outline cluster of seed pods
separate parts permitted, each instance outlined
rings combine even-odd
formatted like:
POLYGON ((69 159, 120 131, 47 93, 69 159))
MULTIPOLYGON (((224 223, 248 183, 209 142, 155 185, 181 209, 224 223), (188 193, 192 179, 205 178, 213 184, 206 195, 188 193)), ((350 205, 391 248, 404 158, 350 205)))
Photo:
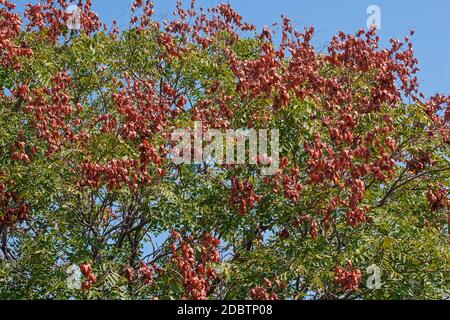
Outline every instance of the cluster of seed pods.
POLYGON ((220 242, 218 239, 207 233, 202 237, 198 247, 192 236, 185 240, 177 231, 172 231, 172 237, 173 243, 171 248, 172 252, 172 260, 178 267, 181 271, 183 276, 183 285, 185 289, 185 298, 197 300, 205 300, 210 292, 212 282, 217 278, 215 266, 219 263, 221 258, 218 249, 220 242), (198 248, 200 250, 200 254, 195 253, 198 248))

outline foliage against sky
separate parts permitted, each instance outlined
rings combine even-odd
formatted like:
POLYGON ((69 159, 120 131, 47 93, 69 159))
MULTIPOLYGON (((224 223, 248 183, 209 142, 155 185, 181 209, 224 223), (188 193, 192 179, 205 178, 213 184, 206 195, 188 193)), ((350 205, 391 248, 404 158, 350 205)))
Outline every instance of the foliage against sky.
POLYGON ((162 24, 152 19, 153 7, 149 1, 134 1, 134 16, 127 31, 104 25, 92 11, 90 1, 81 1, 81 32, 67 29, 67 0, 49 1, 27 7, 22 17, 10 2, 0 0, 0 79, 2 87, 0 98, 0 298, 222 299, 448 298, 448 218, 450 97, 437 95, 427 100, 421 95, 411 39, 392 40, 390 49, 379 49, 375 30, 336 34, 325 52, 319 54, 311 43, 315 29, 295 30, 286 16, 282 20, 281 43, 275 43, 271 29, 256 30, 226 3, 204 11, 189 3, 177 4, 174 18, 162 24), (274 176, 261 176, 257 165, 175 164, 167 157, 173 143, 170 133, 177 128, 188 128, 201 119, 205 128, 279 128, 281 167, 274 176), (81 290, 67 287, 67 267, 79 264, 83 279, 81 290), (367 267, 377 265, 382 273, 382 287, 376 290, 366 287, 367 267))

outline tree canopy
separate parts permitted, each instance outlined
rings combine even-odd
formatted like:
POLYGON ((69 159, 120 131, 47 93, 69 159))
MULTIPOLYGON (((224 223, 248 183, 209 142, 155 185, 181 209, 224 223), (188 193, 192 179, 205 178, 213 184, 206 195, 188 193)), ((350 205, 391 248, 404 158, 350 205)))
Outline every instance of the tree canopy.
POLYGON ((91 10, 91 1, 79 1, 80 30, 68 28, 67 0, 48 0, 19 10, 7 0, 0 0, 0 298, 5 299, 341 299, 441 299, 449 297, 448 194, 450 178, 449 145, 450 96, 437 95, 427 99, 420 93, 417 62, 410 39, 392 40, 390 48, 380 48, 376 29, 336 35, 321 53, 313 46, 314 28, 295 30, 288 17, 282 17, 277 33, 270 29, 257 30, 227 4, 207 9, 178 2, 172 20, 161 22, 153 18, 153 5, 150 1, 134 0, 132 20, 126 30, 104 25, 91 10), (206 160, 200 164, 175 164, 169 155, 174 142, 170 135, 176 128, 192 128, 195 121, 202 121, 204 129, 279 129, 280 166, 274 175, 262 175, 258 165, 219 164, 206 160), (71 265, 81 268, 81 289, 68 286, 71 265), (375 270, 380 270, 381 288, 368 287, 375 270))

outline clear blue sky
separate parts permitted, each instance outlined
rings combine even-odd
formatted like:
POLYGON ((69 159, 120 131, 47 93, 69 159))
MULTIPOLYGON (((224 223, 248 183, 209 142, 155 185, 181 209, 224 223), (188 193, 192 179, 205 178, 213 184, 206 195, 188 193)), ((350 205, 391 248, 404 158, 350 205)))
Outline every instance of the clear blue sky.
MULTIPOLYGON (((224 2, 228 2, 244 16, 245 20, 261 27, 280 21, 280 16, 283 14, 291 18, 295 26, 300 30, 304 26, 314 26, 316 30, 315 46, 320 49, 331 39, 332 35, 341 30, 352 33, 366 26, 366 21, 369 16, 366 11, 369 5, 378 5, 381 10, 381 29, 379 33, 383 40, 383 44, 387 44, 391 37, 402 38, 409 34, 409 30, 415 29, 414 43, 417 57, 421 67, 420 78, 423 92, 427 95, 438 93, 450 94, 450 0, 346 0, 342 1, 328 0, 229 0, 224 2)), ((133 0, 93 0, 93 10, 109 25, 116 17, 120 26, 126 26, 130 15, 130 7, 133 0)), ((156 19, 161 20, 171 16, 176 0, 154 0, 156 10, 155 15, 156 19)), ((197 0, 197 4, 206 7, 216 5, 220 0, 197 0)), ((31 2, 27 0, 15 0, 14 3, 23 8, 24 3, 31 2)), ((185 0, 186 5, 190 1, 185 0)))

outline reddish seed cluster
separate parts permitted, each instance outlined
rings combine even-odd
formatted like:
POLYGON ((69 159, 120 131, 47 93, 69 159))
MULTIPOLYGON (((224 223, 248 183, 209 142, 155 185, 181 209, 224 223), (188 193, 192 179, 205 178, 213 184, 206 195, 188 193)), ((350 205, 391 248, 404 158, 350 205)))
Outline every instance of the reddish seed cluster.
POLYGON ((126 266, 124 270, 125 276, 128 280, 130 284, 133 284, 135 279, 135 272, 133 268, 129 266, 126 266))
POLYGON ((179 57, 189 51, 192 43, 197 44, 205 50, 213 44, 212 39, 220 33, 227 31, 230 36, 230 44, 239 38, 238 31, 244 31, 255 30, 255 26, 242 21, 242 17, 227 4, 220 4, 216 7, 207 9, 208 15, 201 7, 199 11, 195 9, 195 1, 191 1, 190 9, 185 10, 182 5, 182 1, 177 1, 176 9, 173 16, 180 18, 170 22, 163 21, 163 29, 159 22, 150 21, 154 6, 150 1, 134 1, 131 11, 136 12, 142 8, 144 15, 141 16, 139 25, 136 25, 140 17, 133 16, 130 22, 139 31, 148 26, 153 26, 164 30, 166 32, 161 32, 157 39, 158 44, 165 49, 161 56, 163 58, 170 62, 174 58, 179 57))
MULTIPOLYGON (((150 22, 149 18, 153 15, 154 11, 154 4, 150 0, 146 0, 144 5, 144 0, 135 0, 132 5, 131 10, 134 14, 138 9, 142 8, 144 14, 141 17, 141 22, 139 28, 143 28, 149 25, 151 23, 150 22)), ((132 17, 131 21, 133 25, 137 22, 138 18, 136 17, 132 17)))
POLYGON ((435 127, 428 132, 432 136, 439 134, 444 142, 448 145, 450 145, 450 96, 436 95, 428 100, 423 106, 425 111, 433 122, 435 127))
POLYGON ((358 208, 354 210, 348 210, 346 216, 346 218, 348 225, 355 227, 362 223, 366 223, 366 216, 364 211, 362 208, 358 208))
MULTIPOLYGON (((283 173, 280 171, 276 173, 275 178, 275 186, 274 190, 277 194, 279 192, 280 184, 280 180, 282 180, 283 190, 285 198, 290 200, 295 203, 299 201, 301 192, 303 190, 303 186, 300 182, 300 170, 298 167, 294 167, 287 172, 289 173, 283 173)), ((286 170, 288 160, 287 158, 281 158, 281 168, 286 170)))
POLYGON ((119 189, 125 185, 131 190, 136 190, 139 184, 148 184, 153 181, 148 170, 150 164, 156 166, 155 172, 158 176, 162 177, 166 175, 166 170, 162 168, 163 163, 163 159, 160 154, 164 154, 165 150, 160 148, 158 151, 145 139, 140 145, 140 160, 134 159, 129 159, 125 160, 115 159, 109 161, 105 164, 101 164, 92 162, 88 162, 82 165, 81 168, 83 178, 79 182, 79 186, 83 187, 87 186, 95 188, 106 185, 109 190, 119 189))
POLYGON ((106 185, 109 190, 114 190, 126 185, 132 190, 135 190, 138 186, 139 179, 138 174, 138 160, 111 160, 108 164, 102 165, 95 163, 86 163, 81 167, 83 179, 79 183, 79 187, 90 186, 88 187, 98 188, 103 185, 106 185))
POLYGON ((121 125, 118 129, 123 138, 130 140, 147 138, 152 134, 160 132, 167 126, 169 120, 177 116, 180 112, 180 108, 171 108, 171 103, 178 98, 178 92, 167 84, 163 84, 163 89, 160 96, 155 87, 155 82, 151 81, 144 82, 136 80, 132 81, 128 74, 125 74, 127 82, 127 87, 119 92, 114 94, 113 97, 118 112, 123 118, 121 125))
POLYGON ((172 35, 165 33, 167 34, 160 34, 157 39, 158 44, 164 48, 165 48, 165 50, 161 58, 165 58, 169 60, 170 61, 174 58, 178 58, 182 56, 182 54, 186 52, 187 51, 183 48, 176 45, 174 37, 172 35))
POLYGON ((254 190, 254 187, 252 183, 246 179, 241 182, 236 176, 231 179, 232 184, 231 197, 231 201, 232 205, 236 208, 241 215, 244 215, 255 206, 257 202, 261 200, 262 196, 257 195, 254 190))
MULTIPOLYGON (((25 15, 29 21, 26 27, 28 31, 35 29, 39 31, 43 30, 45 28, 47 29, 48 39, 56 42, 66 29, 66 24, 71 14, 66 12, 66 10, 71 1, 63 0, 46 0, 45 5, 40 2, 34 5, 32 4, 27 4, 28 9, 25 10, 25 15)), ((103 26, 97 15, 91 11, 92 4, 92 0, 86 0, 83 5, 83 1, 79 1, 78 5, 79 11, 80 24, 83 31, 89 34, 96 32, 103 26)))
MULTIPOLYGON (((362 208, 358 207, 364 199, 365 193, 365 184, 362 178, 371 172, 378 181, 385 181, 388 176, 392 175, 395 162, 390 157, 382 148, 380 142, 375 142, 376 147, 380 148, 381 156, 376 158, 372 164, 356 164, 356 161, 370 161, 371 154, 366 145, 362 145, 357 148, 352 150, 347 148, 342 149, 339 154, 335 152, 331 146, 326 146, 316 134, 313 144, 305 142, 304 147, 311 157, 308 161, 310 179, 312 184, 324 183, 328 180, 341 189, 348 190, 348 199, 345 200, 341 198, 332 200, 326 214, 326 219, 336 207, 337 202, 349 207, 347 217, 348 223, 353 226, 366 221, 365 214, 369 208, 367 207, 362 208), (343 178, 349 174, 352 178, 343 178)), ((372 137, 369 133, 367 141, 371 141, 372 137)), ((393 146, 392 140, 389 144, 393 146)))
POLYGON ((350 198, 349 202, 350 208, 355 209, 361 202, 364 198, 365 190, 365 182, 359 179, 354 179, 354 180, 350 182, 351 188, 350 198))
POLYGON ((335 270, 335 280, 338 285, 346 292, 357 291, 359 290, 359 286, 361 279, 361 272, 358 268, 353 268, 352 261, 348 260, 346 268, 338 267, 335 270))
MULTIPOLYGON (((154 283, 154 269, 145 263, 146 262, 141 261, 140 266, 138 270, 138 277, 141 282, 145 285, 152 286, 154 283)), ((136 273, 135 271, 132 267, 128 266, 124 269, 125 276, 131 284, 133 284, 136 278, 136 273)))
POLYGON ((447 130, 447 135, 449 127, 450 119, 450 96, 445 96, 437 94, 433 96, 426 102, 425 106, 425 110, 429 116, 434 122, 443 126, 446 126, 447 130), (444 113, 444 118, 438 116, 439 113, 444 113))
POLYGON ((282 291, 286 289, 286 283, 283 281, 279 280, 278 276, 276 274, 273 280, 273 281, 269 280, 268 278, 264 278, 264 285, 262 286, 258 286, 250 290, 250 296, 252 300, 279 300, 278 296, 275 292, 276 289, 282 291))
POLYGON ((280 164, 281 168, 277 171, 273 177, 264 177, 263 181, 267 184, 273 184, 272 191, 278 195, 282 189, 285 198, 290 200, 294 203, 298 202, 300 198, 301 191, 303 190, 303 186, 300 181, 300 168, 296 166, 289 169, 289 161, 287 157, 280 158, 280 164))
POLYGON ((72 104, 70 95, 68 92, 71 82, 71 78, 65 73, 59 73, 52 78, 52 88, 34 89, 28 97, 29 103, 25 108, 25 111, 33 115, 33 124, 37 131, 37 137, 45 141, 48 146, 48 154, 53 154, 68 142, 88 141, 89 135, 83 130, 77 133, 75 131, 80 122, 75 113, 81 112, 81 106, 79 105, 75 108, 72 104))
POLYGON ((154 283, 154 269, 142 261, 140 267, 138 271, 139 275, 139 277, 144 285, 148 285, 152 286, 154 283))
POLYGON ((280 240, 284 240, 288 238, 289 238, 290 234, 287 228, 283 228, 278 234, 280 240))
POLYGON ((366 223, 367 219, 366 218, 366 212, 370 211, 370 206, 366 205, 364 208, 358 207, 364 198, 365 192, 365 185, 363 181, 359 179, 356 179, 349 183, 351 184, 349 199, 349 208, 346 215, 347 223, 351 226, 356 226, 362 223, 366 223))
POLYGON ((202 121, 202 123, 205 127, 205 131, 209 127, 224 129, 229 128, 232 118, 234 114, 230 107, 231 102, 233 98, 229 96, 224 95, 222 91, 222 95, 220 98, 210 99, 206 99, 199 102, 192 110, 192 119, 195 121, 202 121))
POLYGON ((6 190, 6 186, 0 182, 0 228, 4 226, 10 226, 18 222, 22 222, 26 220, 31 210, 29 205, 25 203, 21 197, 15 192, 10 192, 6 190))
POLYGON ((252 288, 250 292, 251 298, 254 300, 279 300, 277 295, 274 293, 269 293, 267 289, 263 287, 257 286, 259 287, 252 288))
POLYGON ((23 42, 19 43, 16 41, 16 37, 20 34, 22 24, 22 20, 19 14, 11 12, 17 6, 5 0, 0 0, 0 17, 3 17, 0 20, 0 65, 4 68, 12 68, 16 70, 20 70, 20 65, 16 59, 20 56, 30 56, 34 53, 23 42))
POLYGON ((100 130, 102 133, 106 133, 115 132, 113 131, 117 130, 117 119, 109 114, 103 114, 98 117, 96 123, 95 121, 95 125, 102 123, 102 126, 100 130))
MULTIPOLYGON (((201 7, 201 14, 198 14, 194 9, 194 1, 192 1, 191 8, 187 13, 191 16, 195 16, 194 27, 191 29, 185 29, 185 32, 191 32, 195 41, 205 49, 209 47, 212 43, 212 39, 219 33, 225 31, 230 35, 230 42, 238 40, 238 31, 245 31, 256 30, 255 26, 243 21, 242 17, 228 4, 220 4, 216 7, 206 9, 213 16, 209 18, 201 7)), ((178 11, 182 13, 179 17, 187 16, 183 9, 178 11)))
POLYGON ((26 146, 26 138, 23 134, 23 132, 22 131, 18 137, 19 142, 18 140, 17 145, 13 147, 13 152, 10 159, 14 160, 26 162, 30 162, 37 151, 37 147, 35 146, 26 146))
POLYGON ((200 256, 196 257, 195 246, 192 235, 186 242, 177 231, 172 231, 172 237, 173 243, 171 248, 172 252, 172 261, 176 263, 178 267, 182 272, 183 276, 183 284, 186 294, 185 298, 197 300, 206 300, 211 288, 211 283, 217 276, 215 268, 215 264, 220 263, 220 254, 217 248, 221 242, 217 239, 209 234, 204 235, 200 244, 200 256))
MULTIPOLYGON (((253 97, 257 96, 262 92, 266 92, 269 94, 278 87, 281 81, 281 77, 278 72, 278 70, 282 63, 278 60, 274 50, 274 46, 270 43, 264 43, 261 48, 263 52, 262 56, 260 58, 253 60, 239 62, 234 60, 234 56, 231 61, 236 65, 235 71, 239 81, 237 88, 246 99, 248 94, 253 97)), ((283 93, 283 105, 287 105, 289 97, 286 88, 280 89, 283 93)))
POLYGON ((82 289, 87 291, 91 289, 93 284, 95 284, 97 281, 97 277, 93 272, 92 267, 91 265, 87 263, 84 263, 80 265, 80 270, 83 275, 87 278, 86 280, 82 282, 82 289))
POLYGON ((295 228, 299 228, 302 224, 307 223, 309 223, 309 232, 310 236, 314 239, 318 237, 318 235, 319 229, 317 223, 313 220, 309 214, 307 215, 302 215, 296 218, 292 223, 295 228))
POLYGON ((417 174, 425 169, 426 167, 431 166, 435 163, 433 159, 432 160, 433 155, 429 152, 425 152, 417 155, 410 160, 406 160, 406 166, 408 170, 415 174, 417 174))
POLYGON ((449 190, 448 190, 443 186, 441 185, 437 187, 429 190, 428 190, 426 194, 428 200, 430 205, 430 209, 433 211, 437 211, 437 210, 450 207, 449 190))
POLYGON ((158 151, 151 143, 146 140, 143 140, 141 144, 139 145, 140 151, 140 163, 141 165, 140 170, 144 177, 146 176, 146 169, 149 164, 154 164, 159 167, 163 164, 163 160, 161 156, 165 154, 165 151, 163 147, 160 147, 158 151))

